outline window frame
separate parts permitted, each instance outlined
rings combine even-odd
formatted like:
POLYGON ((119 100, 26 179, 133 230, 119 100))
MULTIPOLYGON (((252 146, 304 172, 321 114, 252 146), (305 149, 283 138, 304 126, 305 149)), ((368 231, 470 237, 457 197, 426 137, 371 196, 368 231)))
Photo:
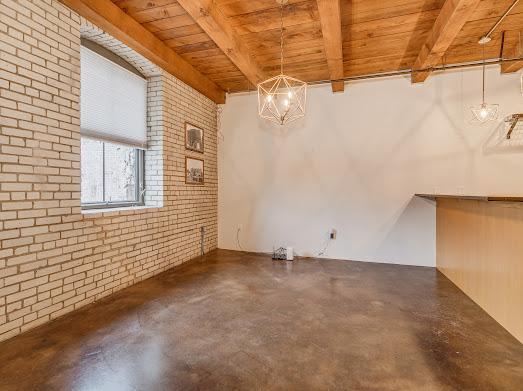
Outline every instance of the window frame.
MULTIPOLYGON (((135 174, 136 178, 135 193, 135 201, 115 201, 113 202, 109 201, 85 203, 81 203, 82 210, 104 209, 137 207, 145 205, 145 159, 145 151, 142 149, 134 147, 135 157, 135 174)), ((104 140, 100 140, 103 144, 103 165, 102 192, 104 199, 106 195, 105 188, 105 144, 108 143, 115 144, 104 140)))

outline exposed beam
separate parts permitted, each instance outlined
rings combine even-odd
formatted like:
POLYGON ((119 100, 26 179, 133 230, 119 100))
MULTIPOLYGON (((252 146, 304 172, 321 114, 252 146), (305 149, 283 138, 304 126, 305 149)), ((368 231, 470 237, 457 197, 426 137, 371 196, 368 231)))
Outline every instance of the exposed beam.
POLYGON ((441 9, 431 31, 430 32, 427 39, 423 45, 413 66, 412 83, 423 82, 430 75, 430 68, 438 64, 445 53, 466 22, 469 20, 480 0, 446 0, 441 9))
POLYGON ((225 92, 212 81, 197 70, 165 44, 109 0, 59 0, 64 4, 140 54, 217 103, 225 103, 225 92))
POLYGON ((267 78, 262 69, 250 54, 247 46, 219 9, 214 0, 178 0, 178 2, 193 19, 247 78, 254 86, 267 78))
MULTIPOLYGON (((513 59, 522 57, 523 53, 523 44, 521 41, 523 38, 523 31, 515 30, 510 31, 504 31, 503 36, 502 59, 513 59)), ((519 61, 514 61, 506 62, 501 64, 501 73, 511 73, 519 71, 523 68, 523 60, 519 61)))
POLYGON ((344 78, 343 63, 342 37, 341 22, 340 0, 317 0, 324 45, 328 65, 332 88, 333 92, 344 92, 344 82, 340 80, 344 78))

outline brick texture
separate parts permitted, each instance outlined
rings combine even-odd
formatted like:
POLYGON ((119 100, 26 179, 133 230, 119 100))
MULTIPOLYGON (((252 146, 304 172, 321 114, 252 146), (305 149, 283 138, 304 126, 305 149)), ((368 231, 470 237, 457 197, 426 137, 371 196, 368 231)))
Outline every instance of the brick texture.
POLYGON ((195 257, 200 254, 200 227, 205 226, 205 252, 217 247, 217 165, 216 104, 170 75, 137 57, 133 59, 130 49, 108 40, 108 35, 83 23, 79 16, 55 0, 2 0, 0 4, 0 318, 0 340, 4 340, 195 257), (136 64, 149 77, 148 96, 149 149, 146 153, 146 208, 126 210, 82 213, 80 199, 79 53, 82 30, 107 46, 116 46, 115 52, 126 55, 126 61, 136 64), (204 155, 184 150, 184 126, 185 120, 200 126, 205 130, 204 155), (185 155, 203 158, 205 162, 205 186, 185 185, 185 155))
POLYGON ((161 68, 160 68, 119 41, 88 21, 82 18, 80 30, 81 32, 81 37, 92 41, 118 55, 132 65, 146 77, 159 76, 162 72, 161 68))

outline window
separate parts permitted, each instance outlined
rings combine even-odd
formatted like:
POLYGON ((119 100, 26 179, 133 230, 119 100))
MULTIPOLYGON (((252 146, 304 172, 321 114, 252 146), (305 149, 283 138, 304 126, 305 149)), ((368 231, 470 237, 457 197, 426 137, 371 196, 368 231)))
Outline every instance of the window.
POLYGON ((144 184, 143 179, 144 165, 143 150, 127 146, 82 137, 81 146, 81 201, 84 208, 93 208, 127 206, 144 205, 144 184))
POLYGON ((99 208, 144 205, 144 151, 147 142, 146 123, 146 101, 147 85, 145 79, 89 48, 81 46, 81 89, 80 93, 81 115, 81 198, 82 208, 99 208))

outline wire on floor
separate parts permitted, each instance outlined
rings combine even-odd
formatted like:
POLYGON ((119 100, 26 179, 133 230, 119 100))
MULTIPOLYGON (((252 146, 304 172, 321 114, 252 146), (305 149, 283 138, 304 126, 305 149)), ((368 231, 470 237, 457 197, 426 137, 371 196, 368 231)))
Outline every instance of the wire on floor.
POLYGON ((324 245, 320 251, 318 252, 317 256, 321 256, 325 255, 326 252, 332 239, 329 237, 326 241, 324 245))
POLYGON ((238 248, 242 251, 244 251, 241 245, 240 241, 240 237, 239 237, 241 229, 242 228, 238 228, 237 231, 236 236, 237 244, 238 248))
MULTIPOLYGON (((316 256, 321 256, 325 255, 332 240, 330 237, 324 242, 324 244, 320 251, 316 253, 316 256)), ((237 246, 240 250, 241 251, 245 251, 241 245, 240 240, 240 236, 241 228, 238 228, 236 234, 236 238, 237 246)), ((274 248, 273 251, 264 251, 264 253, 273 255, 272 254, 274 253, 274 248)), ((300 253, 295 250, 294 251, 294 255, 300 257, 300 253)))

